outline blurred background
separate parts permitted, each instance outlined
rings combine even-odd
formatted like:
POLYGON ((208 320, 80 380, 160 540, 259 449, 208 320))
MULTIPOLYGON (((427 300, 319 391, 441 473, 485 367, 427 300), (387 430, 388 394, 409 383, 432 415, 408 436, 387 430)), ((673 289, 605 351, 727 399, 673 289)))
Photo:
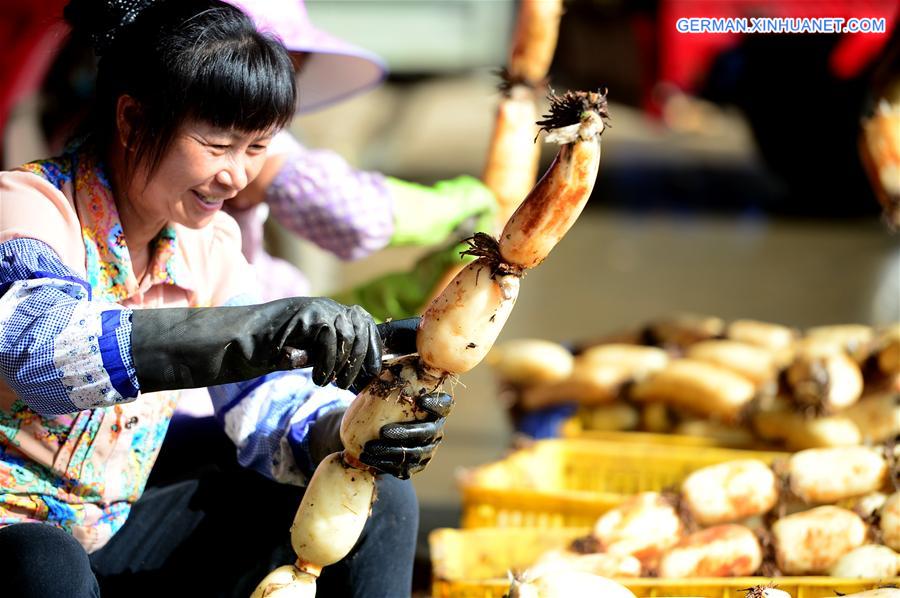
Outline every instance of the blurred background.
MULTIPOLYGON (((555 90, 609 88, 611 127, 604 133, 602 171, 587 210, 548 260, 524 279, 518 304, 500 339, 534 337, 566 342, 628 328, 667 315, 685 312, 765 320, 798 327, 853 322, 877 325, 900 320, 900 238, 881 222, 879 206, 861 166, 858 147, 861 116, 871 109, 873 75, 884 60, 899 8, 896 1, 841 2, 837 1, 567 0, 549 81, 555 90), (885 34, 679 35, 674 24, 677 17, 760 16, 884 16, 888 27, 885 34)), ((293 130, 307 146, 335 149, 355 165, 426 184, 462 173, 481 176, 495 117, 497 69, 505 64, 518 4, 512 0, 306 0, 311 19, 317 26, 381 55, 392 72, 383 86, 336 106, 295 120, 293 130)), ((62 52, 63 32, 34 7, 42 3, 1 0, 0 39, 16 50, 0 54, 0 121, 4 169, 48 154, 65 123, 54 122, 54 102, 84 102, 89 94, 86 57, 62 52)), ((462 377, 455 391, 457 405, 438 458, 414 480, 422 503, 422 538, 434 527, 458 525, 459 501, 454 477, 459 468, 495 460, 508 450, 513 433, 490 371, 483 365, 462 377)), ((414 263, 421 250, 388 250, 361 261, 346 264, 288 235, 270 222, 266 240, 272 252, 297 263, 312 280, 316 292, 326 293, 414 263)), ((542 171, 556 150, 547 144, 542 151, 542 171)))

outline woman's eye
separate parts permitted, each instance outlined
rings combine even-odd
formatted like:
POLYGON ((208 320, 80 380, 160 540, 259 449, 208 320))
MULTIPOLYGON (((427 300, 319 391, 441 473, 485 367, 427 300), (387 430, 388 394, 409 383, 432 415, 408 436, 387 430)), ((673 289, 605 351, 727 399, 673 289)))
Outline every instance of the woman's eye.
POLYGON ((253 144, 249 147, 254 151, 263 151, 267 149, 267 145, 257 144, 253 144))
POLYGON ((226 144, 210 144, 210 147, 217 150, 223 151, 229 149, 230 146, 226 144))

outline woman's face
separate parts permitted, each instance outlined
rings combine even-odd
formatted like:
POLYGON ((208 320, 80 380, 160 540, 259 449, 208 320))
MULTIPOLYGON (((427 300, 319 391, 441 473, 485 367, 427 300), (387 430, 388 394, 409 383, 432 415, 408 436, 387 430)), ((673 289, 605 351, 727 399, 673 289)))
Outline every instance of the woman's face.
POLYGON ((135 176, 128 196, 135 211, 147 222, 163 221, 177 223, 190 228, 200 228, 208 224, 226 201, 234 197, 258 175, 266 159, 267 148, 275 131, 249 132, 218 128, 202 121, 190 120, 181 126, 155 172, 147 178, 140 173, 135 176))

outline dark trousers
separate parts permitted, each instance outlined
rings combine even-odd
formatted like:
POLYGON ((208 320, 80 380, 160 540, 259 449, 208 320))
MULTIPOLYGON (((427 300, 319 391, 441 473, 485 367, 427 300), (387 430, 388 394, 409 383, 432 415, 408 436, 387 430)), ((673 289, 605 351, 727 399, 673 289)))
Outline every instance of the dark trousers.
MULTIPOLYGON (((289 542, 289 527, 302 496, 302 489, 277 483, 238 467, 205 464, 198 475, 149 487, 133 509, 128 521, 104 548, 90 555, 66 532, 46 524, 14 524, 0 529, 0 594, 18 598, 122 598, 198 596, 247 598, 260 580, 272 569, 296 560, 289 542)), ((377 485, 377 500, 359 542, 345 559, 325 569, 317 584, 317 597, 401 598, 410 595, 419 509, 411 483, 383 475, 377 485)))

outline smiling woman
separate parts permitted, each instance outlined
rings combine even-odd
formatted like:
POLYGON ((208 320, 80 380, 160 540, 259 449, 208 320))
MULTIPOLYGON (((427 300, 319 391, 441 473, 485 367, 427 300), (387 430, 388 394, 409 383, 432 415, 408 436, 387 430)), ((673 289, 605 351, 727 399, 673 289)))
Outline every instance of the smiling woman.
MULTIPOLYGON (((63 155, 0 173, 0 595, 44 597, 155 596, 171 593, 177 579, 178 595, 248 595, 259 578, 282 559, 291 560, 287 529, 306 480, 323 456, 341 448, 337 423, 353 395, 343 389, 380 371, 381 342, 373 320, 364 310, 320 298, 300 296, 254 306, 259 285, 242 255, 237 224, 220 209, 260 173, 271 137, 290 121, 297 99, 292 63, 279 41, 259 33, 238 9, 216 0, 72 0, 64 12, 76 35, 88 36, 99 57, 96 105, 84 129, 63 155), (239 464, 266 476, 213 467, 163 487, 144 488, 182 389, 207 388, 223 428, 235 443, 239 464), (281 355, 288 346, 306 349, 310 370, 289 370, 281 355), (216 576, 196 576, 196 570, 216 570, 216 576), (239 492, 241 511, 230 506, 239 492)), ((408 592, 416 530, 415 501, 410 485, 391 478, 379 482, 379 501, 366 536, 334 576, 335 589, 354 582, 357 595, 402 595, 408 592), (391 574, 371 565, 387 550, 410 553, 391 574)), ((443 419, 436 420, 422 443, 433 450, 443 419)))

